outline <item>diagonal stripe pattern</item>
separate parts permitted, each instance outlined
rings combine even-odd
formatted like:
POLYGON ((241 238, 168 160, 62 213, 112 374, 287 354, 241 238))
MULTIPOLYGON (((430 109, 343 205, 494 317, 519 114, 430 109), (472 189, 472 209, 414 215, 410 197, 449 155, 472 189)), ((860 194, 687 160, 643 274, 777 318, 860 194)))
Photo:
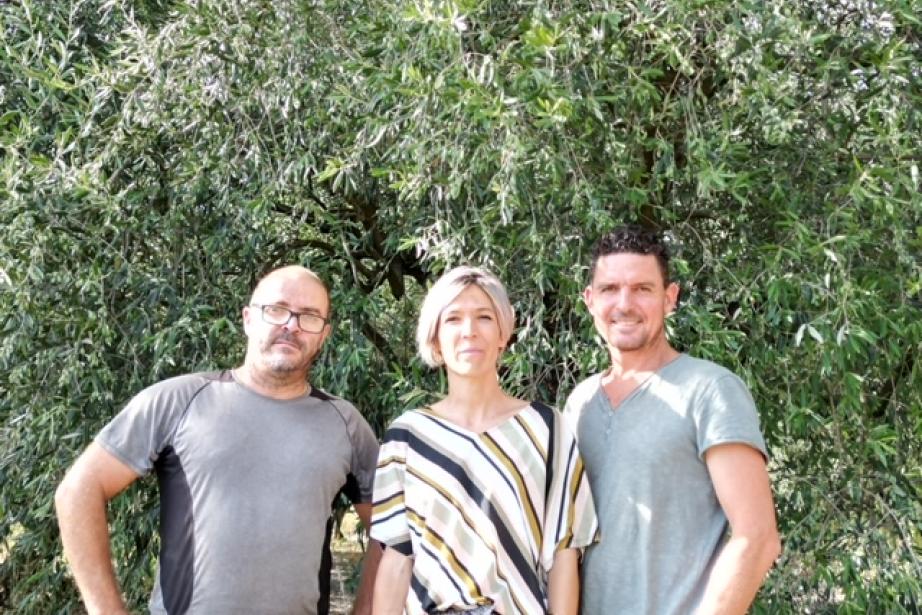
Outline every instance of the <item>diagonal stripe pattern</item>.
POLYGON ((371 537, 414 558, 413 577, 406 607, 407 615, 421 615, 434 610, 465 609, 487 604, 502 615, 532 615, 546 612, 547 573, 558 549, 584 547, 597 539, 598 527, 592 498, 574 438, 557 411, 534 402, 508 420, 482 433, 469 432, 426 409, 409 411, 396 420, 387 431, 380 452, 375 484, 371 537), (548 458, 553 466, 548 474, 548 458))

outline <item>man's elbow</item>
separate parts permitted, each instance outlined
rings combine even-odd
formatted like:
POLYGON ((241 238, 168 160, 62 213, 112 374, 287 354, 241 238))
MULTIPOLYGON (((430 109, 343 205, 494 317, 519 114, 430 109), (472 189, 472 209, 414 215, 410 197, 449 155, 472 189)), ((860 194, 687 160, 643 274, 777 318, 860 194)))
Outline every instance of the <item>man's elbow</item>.
POLYGON ((766 541, 765 551, 766 551, 767 568, 771 568, 774 563, 780 556, 783 549, 779 533, 776 528, 773 528, 768 539, 766 541))
POLYGON ((732 532, 731 541, 736 543, 738 552, 744 559, 754 574, 761 576, 767 574, 781 553, 782 547, 779 534, 773 523, 771 526, 759 527, 752 527, 732 532))
POLYGON ((59 524, 67 521, 75 515, 80 515, 89 507, 93 507, 98 505, 105 506, 106 499, 98 482, 84 469, 75 464, 67 472, 55 491, 54 502, 59 524))
POLYGON ((54 496, 54 504, 59 523, 66 518, 77 502, 78 495, 81 491, 78 478, 74 476, 72 472, 68 472, 56 488, 54 496))
POLYGON ((766 573, 769 571, 782 552, 782 546, 779 533, 774 525, 759 532, 750 540, 750 544, 755 547, 755 554, 760 568, 766 573))

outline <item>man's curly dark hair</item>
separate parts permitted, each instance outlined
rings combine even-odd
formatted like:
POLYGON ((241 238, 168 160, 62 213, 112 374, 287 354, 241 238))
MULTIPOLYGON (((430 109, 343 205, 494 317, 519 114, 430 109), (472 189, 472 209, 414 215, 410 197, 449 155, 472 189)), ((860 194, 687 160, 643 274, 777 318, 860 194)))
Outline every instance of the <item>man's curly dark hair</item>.
POLYGON ((590 281, 594 278, 598 261, 602 257, 612 254, 629 253, 655 256, 663 275, 664 285, 668 284, 670 279, 669 264, 670 257, 666 246, 660 234, 636 224, 631 224, 615 228, 600 238, 593 247, 590 271, 590 281))

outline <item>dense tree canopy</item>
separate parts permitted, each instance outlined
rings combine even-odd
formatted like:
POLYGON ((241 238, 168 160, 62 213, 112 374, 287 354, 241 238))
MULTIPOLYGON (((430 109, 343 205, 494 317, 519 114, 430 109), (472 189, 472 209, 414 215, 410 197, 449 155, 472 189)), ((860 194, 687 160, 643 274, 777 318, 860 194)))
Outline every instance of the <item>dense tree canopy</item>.
MULTIPOLYGON (((72 610, 79 600, 60 554, 51 496, 68 463, 135 391, 169 375, 232 365, 243 357, 239 310, 255 280, 271 267, 292 262, 308 264, 332 282, 336 331, 314 376, 321 386, 355 401, 378 430, 400 411, 439 394, 443 384, 414 357, 412 335, 418 302, 428 283, 447 267, 466 262, 487 265, 508 283, 518 314, 518 329, 501 371, 515 393, 560 404, 576 381, 607 364, 580 300, 588 249, 598 235, 620 221, 636 221, 667 232, 683 297, 669 330, 676 347, 729 366, 752 386, 767 437, 785 552, 758 598, 756 613, 914 613, 922 609, 922 205, 922 27, 918 0, 489 2, 476 0, 336 1, 19 0, 0 4, 0 317, 0 610, 39 614, 72 610)), ((155 551, 156 498, 145 480, 111 505, 115 555, 127 596, 141 606, 149 589, 155 551)))

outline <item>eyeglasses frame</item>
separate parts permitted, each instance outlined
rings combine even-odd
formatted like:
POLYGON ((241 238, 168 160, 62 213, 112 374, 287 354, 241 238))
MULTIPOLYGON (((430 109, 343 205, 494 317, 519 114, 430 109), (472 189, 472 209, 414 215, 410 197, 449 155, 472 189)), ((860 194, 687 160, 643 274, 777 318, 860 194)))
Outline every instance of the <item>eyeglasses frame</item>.
POLYGON ((265 304, 251 303, 250 307, 259 308, 261 317, 264 323, 276 326, 281 326, 291 322, 292 317, 295 317, 295 321, 299 330, 307 333, 316 334, 321 333, 326 326, 330 325, 330 319, 319 315, 313 312, 297 312, 287 307, 276 304, 265 304), (283 322, 273 322, 267 319, 265 308, 276 308, 288 312, 288 318, 283 322), (300 319, 302 315, 320 319, 323 323, 319 330, 314 331, 306 329, 302 326, 300 319))

